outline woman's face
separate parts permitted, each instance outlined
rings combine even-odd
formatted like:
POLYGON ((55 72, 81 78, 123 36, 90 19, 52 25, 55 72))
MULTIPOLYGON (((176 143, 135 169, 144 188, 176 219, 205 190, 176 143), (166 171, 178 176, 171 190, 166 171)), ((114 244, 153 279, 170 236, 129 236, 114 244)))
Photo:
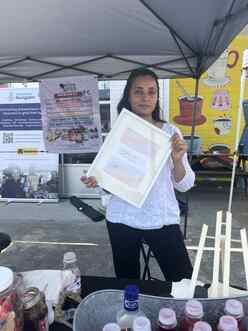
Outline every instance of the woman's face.
POLYGON ((157 86, 156 82, 154 78, 148 75, 142 76, 136 78, 133 82, 130 89, 129 94, 129 101, 132 111, 141 117, 149 119, 155 109, 157 103, 158 97, 158 93, 157 86))

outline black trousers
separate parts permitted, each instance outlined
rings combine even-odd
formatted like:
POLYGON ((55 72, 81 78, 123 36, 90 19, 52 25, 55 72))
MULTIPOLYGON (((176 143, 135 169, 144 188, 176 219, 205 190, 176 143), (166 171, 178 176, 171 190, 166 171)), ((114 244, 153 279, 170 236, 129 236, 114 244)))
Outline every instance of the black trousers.
POLYGON ((164 276, 167 281, 179 281, 184 278, 191 278, 193 269, 185 246, 183 236, 181 231, 179 225, 168 225, 160 229, 150 230, 141 230, 132 228, 122 224, 112 223, 107 221, 107 226, 112 247, 113 259, 116 276, 119 278, 123 278, 140 279, 140 253, 142 241, 144 239, 151 249, 157 261, 164 276))

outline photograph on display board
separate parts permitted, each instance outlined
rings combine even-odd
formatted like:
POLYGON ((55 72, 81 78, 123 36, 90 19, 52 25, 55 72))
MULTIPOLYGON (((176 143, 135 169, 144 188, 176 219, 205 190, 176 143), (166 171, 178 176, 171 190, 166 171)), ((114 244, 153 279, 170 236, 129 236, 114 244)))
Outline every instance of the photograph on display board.
POLYGON ((58 155, 45 153, 28 154, 6 153, 0 153, 0 199, 58 199, 58 155))
MULTIPOLYGON (((199 95, 196 102, 195 133, 193 140, 193 155, 210 154, 219 154, 222 159, 228 164, 232 165, 232 156, 235 146, 236 126, 239 103, 242 56, 247 44, 248 40, 247 36, 237 36, 229 46, 210 68, 205 73, 200 80, 199 87, 199 95)), ((183 134, 186 141, 190 148, 190 143, 192 123, 192 117, 194 106, 194 102, 195 80, 191 79, 170 80, 170 122, 176 124, 183 134)), ((202 160, 202 166, 212 166, 206 160, 202 160)), ((244 118, 242 115, 241 130, 241 134, 245 123, 244 118)), ((247 98, 248 94, 246 89, 245 96, 247 98)))
POLYGON ((44 139, 46 148, 49 152, 64 153, 70 153, 83 152, 87 153, 98 152, 102 143, 99 104, 98 85, 96 77, 90 76, 83 77, 63 78, 42 80, 40 86, 40 92, 42 116, 44 139))

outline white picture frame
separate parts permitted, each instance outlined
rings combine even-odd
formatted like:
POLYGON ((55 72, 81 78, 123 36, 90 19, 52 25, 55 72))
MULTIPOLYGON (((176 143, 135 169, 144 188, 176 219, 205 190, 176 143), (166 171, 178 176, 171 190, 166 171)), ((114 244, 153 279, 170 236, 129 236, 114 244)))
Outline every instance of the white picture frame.
POLYGON ((135 206, 141 208, 145 200, 167 159, 169 158, 171 151, 170 135, 129 111, 124 109, 119 116, 92 164, 87 174, 88 177, 94 176, 101 187, 109 191, 113 194, 135 206))

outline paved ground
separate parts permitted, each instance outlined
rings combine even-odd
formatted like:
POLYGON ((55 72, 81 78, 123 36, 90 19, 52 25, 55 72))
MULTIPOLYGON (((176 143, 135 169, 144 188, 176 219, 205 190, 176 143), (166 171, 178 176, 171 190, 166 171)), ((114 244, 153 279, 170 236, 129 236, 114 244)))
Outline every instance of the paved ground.
MULTIPOLYGON (((69 200, 62 200, 57 204, 12 203, 8 205, 0 202, 0 231, 9 233, 14 241, 13 245, 0 255, 0 265, 8 265, 19 271, 35 269, 58 269, 62 267, 62 259, 65 251, 74 250, 78 256, 81 272, 88 275, 107 276, 114 276, 111 252, 105 222, 94 223, 70 204, 69 200)), ((210 184, 193 189, 190 195, 190 213, 188 222, 187 245, 197 245, 203 223, 209 225, 209 235, 214 235, 216 212, 220 210, 226 210, 228 199, 227 187, 221 187, 210 184)), ((235 193, 233 205, 233 221, 232 234, 233 238, 239 239, 239 230, 243 227, 247 227, 248 214, 247 199, 243 193, 235 193)), ((231 283, 241 286, 245 286, 242 256, 238 253, 233 253, 231 260, 231 283)), ((205 252, 201 266, 200 279, 204 281, 211 281, 211 274, 213 253, 205 252)), ((151 262, 152 275, 162 279, 160 271, 155 261, 151 262)), ((100 200, 84 200, 98 208, 100 208, 100 200)), ((190 251, 192 262, 194 262, 195 253, 190 251)), ((210 246, 213 242, 208 239, 210 246)))

